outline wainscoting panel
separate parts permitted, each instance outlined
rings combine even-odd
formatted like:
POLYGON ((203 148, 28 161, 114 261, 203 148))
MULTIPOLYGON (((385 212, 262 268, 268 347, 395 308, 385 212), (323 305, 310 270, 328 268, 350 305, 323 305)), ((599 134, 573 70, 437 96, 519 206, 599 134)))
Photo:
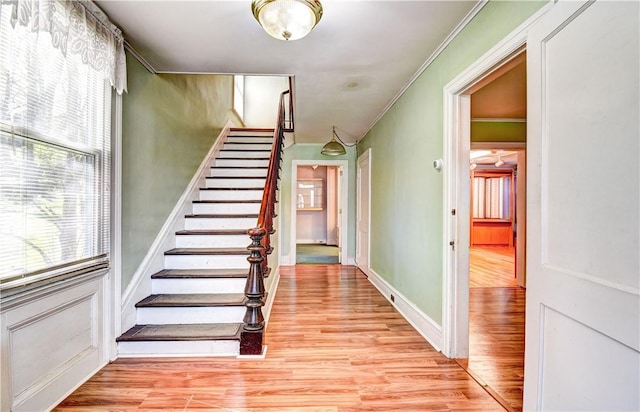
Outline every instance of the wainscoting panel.
POLYGON ((3 299, 2 314, 2 399, 1 410, 22 411, 43 411, 52 409, 55 405, 107 363, 104 322, 103 318, 105 301, 105 272, 80 279, 73 279, 3 299))

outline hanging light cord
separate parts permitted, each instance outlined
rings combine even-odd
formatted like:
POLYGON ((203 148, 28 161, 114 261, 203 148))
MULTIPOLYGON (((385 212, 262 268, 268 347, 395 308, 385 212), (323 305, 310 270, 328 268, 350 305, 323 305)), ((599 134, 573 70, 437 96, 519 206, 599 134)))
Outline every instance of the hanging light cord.
POLYGON ((336 128, 337 127, 333 126, 333 134, 342 145, 349 147, 353 147, 357 145, 357 140, 356 142, 352 144, 348 144, 343 141, 338 135, 336 132, 336 128))

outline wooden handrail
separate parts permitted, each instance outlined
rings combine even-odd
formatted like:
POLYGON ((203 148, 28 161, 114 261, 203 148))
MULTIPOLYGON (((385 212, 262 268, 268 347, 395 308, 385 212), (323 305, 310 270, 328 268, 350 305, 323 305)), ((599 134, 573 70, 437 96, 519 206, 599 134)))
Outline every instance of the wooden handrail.
POLYGON ((265 297, 264 276, 268 270, 268 255, 272 252, 271 235, 275 233, 273 221, 276 216, 275 206, 281 167, 282 153, 284 146, 284 133, 294 131, 292 81, 289 77, 289 90, 281 92, 278 110, 278 117, 274 133, 274 137, 259 215, 256 228, 249 229, 248 233, 252 242, 248 248, 251 253, 248 259, 250 267, 244 292, 246 297, 246 312, 244 317, 240 340, 240 355, 258 355, 262 353, 264 324, 264 318, 262 313, 265 297))

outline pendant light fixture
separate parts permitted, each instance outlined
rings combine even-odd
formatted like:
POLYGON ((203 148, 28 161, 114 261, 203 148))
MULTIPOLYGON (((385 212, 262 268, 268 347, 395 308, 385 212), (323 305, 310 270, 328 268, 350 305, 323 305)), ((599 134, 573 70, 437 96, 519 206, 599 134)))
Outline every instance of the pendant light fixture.
POLYGON ((281 40, 296 40, 304 37, 312 30, 322 17, 323 9, 320 1, 314 0, 253 0, 251 5, 253 14, 265 31, 274 38, 281 40))
POLYGON ((337 134, 334 125, 333 128, 333 132, 331 141, 330 141, 324 145, 320 153, 324 155, 335 156, 342 155, 346 154, 345 146, 352 147, 356 145, 356 143, 350 145, 343 142, 337 134))

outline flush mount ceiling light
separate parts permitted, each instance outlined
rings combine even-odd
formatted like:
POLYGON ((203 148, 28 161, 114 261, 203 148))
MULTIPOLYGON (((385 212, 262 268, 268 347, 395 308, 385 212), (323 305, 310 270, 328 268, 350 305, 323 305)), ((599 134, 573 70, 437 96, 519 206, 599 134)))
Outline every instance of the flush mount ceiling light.
POLYGON ((320 1, 314 0, 252 0, 252 11, 254 16, 266 32, 273 37, 280 40, 296 40, 304 37, 312 30, 322 17, 323 9, 320 1))
POLYGON ((324 155, 335 156, 342 155, 346 154, 346 150, 344 146, 350 147, 355 146, 356 143, 350 145, 343 142, 337 134, 334 125, 333 128, 333 133, 331 141, 330 141, 324 145, 320 153, 324 155))

